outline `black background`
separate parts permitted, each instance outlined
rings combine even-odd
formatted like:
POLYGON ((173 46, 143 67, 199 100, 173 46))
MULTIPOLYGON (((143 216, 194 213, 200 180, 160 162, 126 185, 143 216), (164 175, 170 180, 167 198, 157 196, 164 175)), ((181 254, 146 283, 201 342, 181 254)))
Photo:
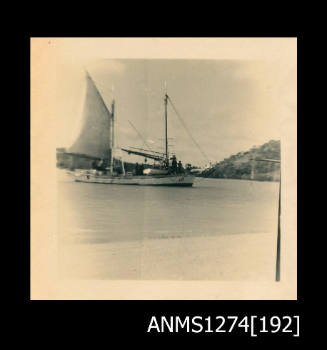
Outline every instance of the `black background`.
MULTIPOLYGON (((282 340, 283 345, 301 342, 306 338, 306 323, 304 312, 304 308, 306 300, 304 282, 304 201, 303 197, 304 175, 303 142, 304 129, 303 120, 303 70, 304 36, 303 32, 273 33, 235 33, 227 35, 223 33, 202 33, 198 35, 194 32, 187 35, 193 37, 198 36, 203 37, 221 36, 242 37, 269 37, 282 36, 298 38, 298 300, 294 301, 111 301, 30 301, 30 234, 29 230, 30 218, 30 203, 29 180, 30 159, 29 148, 30 141, 29 100, 29 85, 30 81, 29 70, 29 37, 47 36, 128 36, 186 36, 183 29, 173 35, 165 33, 142 33, 136 28, 135 32, 120 34, 111 32, 101 35, 94 33, 77 33, 72 30, 62 33, 58 31, 39 32, 32 30, 23 34, 20 41, 23 52, 24 64, 21 72, 24 79, 24 87, 23 98, 26 102, 23 106, 25 126, 21 139, 24 144, 26 172, 27 170, 24 208, 25 216, 23 223, 25 235, 22 241, 20 256, 23 257, 23 276, 20 291, 19 315, 14 322, 14 327, 24 330, 24 339, 28 339, 35 345, 40 345, 44 348, 58 346, 86 346, 94 348, 98 348, 101 341, 101 348, 122 346, 126 342, 130 342, 135 346, 140 346, 153 340, 156 347, 168 339, 173 345, 177 339, 182 340, 182 345, 187 338, 193 344, 203 348, 204 340, 213 340, 214 347, 228 346, 236 342, 241 345, 252 344, 273 344, 282 340), (210 316, 214 318, 218 315, 226 316, 233 315, 244 316, 248 315, 271 316, 300 315, 300 338, 295 338, 288 334, 261 334, 257 338, 253 338, 241 332, 234 332, 230 334, 212 333, 188 334, 184 332, 178 333, 163 333, 159 334, 146 332, 151 316, 210 316)), ((22 334, 18 332, 17 337, 22 334)))

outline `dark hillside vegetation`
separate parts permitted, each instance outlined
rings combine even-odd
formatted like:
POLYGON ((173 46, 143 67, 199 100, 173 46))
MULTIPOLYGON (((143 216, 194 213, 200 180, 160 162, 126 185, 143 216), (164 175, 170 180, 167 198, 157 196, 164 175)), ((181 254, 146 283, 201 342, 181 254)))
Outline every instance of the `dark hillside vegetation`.
POLYGON ((202 172, 199 176, 209 178, 218 178, 241 179, 264 181, 279 181, 280 173, 280 164, 253 160, 254 159, 273 159, 280 160, 280 141, 272 140, 260 146, 255 146, 245 152, 240 152, 227 158, 222 161, 217 163, 212 167, 202 172))

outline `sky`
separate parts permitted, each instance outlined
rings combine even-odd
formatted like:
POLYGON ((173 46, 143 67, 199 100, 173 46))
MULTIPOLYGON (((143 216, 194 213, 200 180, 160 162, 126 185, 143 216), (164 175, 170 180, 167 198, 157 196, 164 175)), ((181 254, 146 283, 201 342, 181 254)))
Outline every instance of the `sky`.
MULTIPOLYGON (((278 63, 273 61, 227 60, 154 59, 148 60, 137 59, 125 60, 99 59, 82 66, 71 64, 57 66, 57 147, 69 147, 77 136, 81 125, 81 118, 86 85, 84 69, 89 72, 109 109, 113 98, 116 102, 115 118, 116 122, 115 134, 117 147, 135 147, 146 148, 142 140, 129 122, 138 130, 152 150, 164 151, 164 97, 166 84, 168 94, 175 105, 193 137, 202 149, 205 157, 199 150, 186 131, 172 108, 168 105, 168 126, 169 148, 184 164, 189 162, 203 167, 208 161, 216 162, 241 151, 245 151, 256 145, 260 145, 272 139, 280 140, 280 115, 279 110, 281 89, 278 63)), ((140 161, 139 157, 125 155, 125 161, 140 161)))

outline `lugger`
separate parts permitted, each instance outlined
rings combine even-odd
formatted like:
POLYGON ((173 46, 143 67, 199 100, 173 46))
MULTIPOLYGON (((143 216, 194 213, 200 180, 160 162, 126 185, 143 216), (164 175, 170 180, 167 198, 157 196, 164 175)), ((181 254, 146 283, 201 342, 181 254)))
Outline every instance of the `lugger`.
POLYGON ((167 127, 167 106, 169 98, 166 92, 164 99, 165 121, 165 152, 157 152, 150 150, 132 147, 128 148, 120 148, 120 150, 125 152, 154 160, 154 164, 151 168, 143 169, 138 169, 133 173, 125 171, 125 166, 122 157, 120 163, 121 165, 119 173, 114 167, 115 135, 114 131, 115 113, 115 101, 112 100, 111 111, 109 111, 101 95, 89 74, 86 71, 87 90, 83 114, 83 126, 79 135, 75 142, 70 149, 70 153, 81 154, 87 154, 97 159, 108 159, 108 164, 101 160, 102 164, 95 165, 95 169, 86 170, 84 169, 75 169, 72 173, 76 182, 108 184, 129 185, 158 186, 172 186, 191 187, 194 183, 195 176, 189 170, 182 167, 181 163, 177 164, 175 155, 169 158, 167 127))

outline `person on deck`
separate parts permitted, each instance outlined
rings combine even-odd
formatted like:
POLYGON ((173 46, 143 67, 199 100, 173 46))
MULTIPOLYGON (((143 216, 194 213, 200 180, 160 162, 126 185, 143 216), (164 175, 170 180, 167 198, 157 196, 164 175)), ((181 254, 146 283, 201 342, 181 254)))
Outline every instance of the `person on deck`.
POLYGON ((142 163, 139 168, 139 175, 143 175, 144 166, 143 163, 142 163))
POLYGON ((177 171, 177 162, 176 157, 177 156, 173 155, 172 160, 172 164, 171 169, 172 167, 172 173, 176 173, 177 171))
POLYGON ((164 168, 168 169, 169 167, 169 160, 166 158, 163 162, 164 168))
POLYGON ((104 166, 104 162, 103 159, 100 159, 97 165, 97 170, 103 170, 104 166))
POLYGON ((179 161, 178 164, 178 168, 177 172, 180 174, 184 173, 184 169, 181 161, 179 161))
POLYGON ((91 166, 92 169, 96 169, 97 168, 97 164, 96 160, 93 160, 91 166))
POLYGON ((139 175, 139 165, 140 164, 136 163, 135 168, 135 174, 136 176, 139 175))

